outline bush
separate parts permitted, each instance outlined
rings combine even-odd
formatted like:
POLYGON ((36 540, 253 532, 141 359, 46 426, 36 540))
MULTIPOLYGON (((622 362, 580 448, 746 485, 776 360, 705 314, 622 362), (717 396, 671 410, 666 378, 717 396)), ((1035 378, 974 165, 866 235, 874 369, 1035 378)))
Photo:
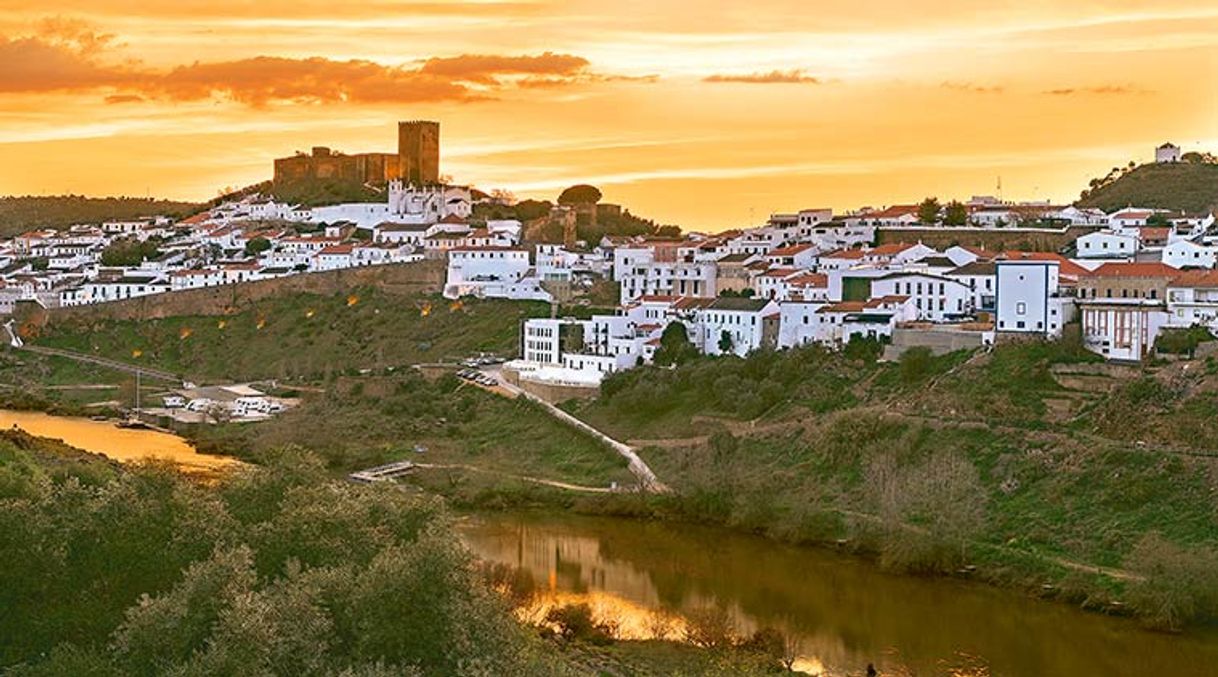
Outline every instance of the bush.
POLYGON ((1196 620, 1218 618, 1218 578, 1214 577, 1218 569, 1218 553, 1211 549, 1186 549, 1167 540, 1157 532, 1150 532, 1140 539, 1126 560, 1125 566, 1144 578, 1129 585, 1129 600, 1132 607, 1146 618, 1152 626, 1164 629, 1177 630, 1196 620))

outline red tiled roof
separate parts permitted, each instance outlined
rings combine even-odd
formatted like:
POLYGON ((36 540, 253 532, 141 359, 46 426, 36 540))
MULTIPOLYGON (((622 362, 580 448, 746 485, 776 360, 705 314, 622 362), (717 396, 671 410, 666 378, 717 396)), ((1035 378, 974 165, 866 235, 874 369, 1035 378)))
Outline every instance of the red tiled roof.
POLYGON ((916 215, 919 209, 919 205, 894 205, 880 211, 867 214, 865 218, 896 218, 908 215, 916 215))
POLYGON ((1027 252, 1011 250, 997 253, 994 257, 995 260, 1026 261, 1055 261, 1059 263, 1059 273, 1065 276, 1078 277, 1090 274, 1087 269, 1058 254, 1050 252, 1027 252))
POLYGON ((849 260, 855 260, 862 259, 865 253, 862 249, 839 249, 824 255, 820 258, 825 258, 849 260))
POLYGON ((793 256, 813 248, 814 245, 806 243, 790 245, 773 249, 766 255, 771 257, 778 256, 793 256))
POLYGON ((811 273, 807 273, 794 278, 788 281, 792 284, 812 287, 823 288, 828 287, 828 276, 824 274, 811 273))
POLYGON ((867 256, 893 256, 901 253, 915 246, 914 244, 900 243, 891 243, 876 247, 866 252, 867 256))
POLYGON ((1218 288, 1218 270, 1207 269, 1205 270, 1190 270, 1182 273, 1169 283, 1169 286, 1174 287, 1213 288, 1218 288))
POLYGON ((1100 266, 1089 274, 1090 277, 1157 277, 1174 278, 1179 274, 1179 270, 1169 265, 1158 262, 1109 262, 1100 266))
POLYGON ((638 298, 638 302, 663 303, 672 303, 678 301, 681 297, 674 295, 643 295, 638 298))
POLYGON ((784 279, 798 274, 802 272, 800 269, 792 268, 775 268, 769 270, 762 274, 762 277, 780 278, 784 279))

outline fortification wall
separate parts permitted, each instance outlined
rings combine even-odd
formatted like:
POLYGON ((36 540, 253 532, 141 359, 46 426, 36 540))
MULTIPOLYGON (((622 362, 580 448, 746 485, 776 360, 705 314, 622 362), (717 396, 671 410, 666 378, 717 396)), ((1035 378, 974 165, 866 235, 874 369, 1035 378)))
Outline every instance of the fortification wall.
POLYGON ((1072 243, 1080 236, 1099 230, 1102 226, 1072 226, 1058 229, 1007 228, 1003 229, 961 228, 877 228, 877 244, 921 242, 938 250, 957 245, 983 247, 988 250, 1058 251, 1072 243))
POLYGON ((260 300, 279 294, 301 292, 331 295, 365 286, 372 286, 389 295, 405 295, 440 292, 444 283, 445 266, 443 261, 426 260, 421 262, 375 266, 293 275, 281 278, 160 294, 116 302, 51 309, 40 314, 43 322, 113 319, 128 320, 154 319, 183 315, 217 315, 241 312, 260 300))

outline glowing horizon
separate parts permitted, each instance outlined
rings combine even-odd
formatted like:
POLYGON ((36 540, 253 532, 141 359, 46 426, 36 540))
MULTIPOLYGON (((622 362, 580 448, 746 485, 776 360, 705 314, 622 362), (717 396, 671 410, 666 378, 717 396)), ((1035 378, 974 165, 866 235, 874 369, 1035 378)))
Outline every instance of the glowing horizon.
POLYGON ((442 122, 442 172, 463 183, 552 200, 563 186, 587 182, 636 213, 690 229, 714 230, 757 223, 770 213, 822 206, 841 209, 994 193, 999 175, 1007 199, 1072 201, 1091 178, 1132 160, 1150 161, 1155 145, 1169 140, 1188 150, 1218 150, 1218 9, 1199 1, 1171 0, 1148 10, 1134 0, 1096 0, 1084 7, 1064 8, 1047 3, 928 0, 918 3, 770 0, 745 7, 735 3, 538 1, 426 2, 375 0, 348 7, 318 0, 243 2, 236 0, 61 0, 48 10, 0 1, 0 194, 123 194, 197 200, 270 178, 272 160, 318 144, 348 152, 394 151, 396 120, 424 118, 442 122))

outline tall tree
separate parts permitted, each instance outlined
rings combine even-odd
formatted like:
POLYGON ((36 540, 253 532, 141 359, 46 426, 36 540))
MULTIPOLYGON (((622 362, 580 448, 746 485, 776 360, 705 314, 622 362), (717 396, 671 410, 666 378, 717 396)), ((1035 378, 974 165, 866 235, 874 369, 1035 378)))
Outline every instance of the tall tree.
POLYGON ((968 220, 968 211, 966 206, 959 201, 953 200, 945 206, 944 224, 950 226, 963 226, 967 224, 968 220))
POLYGON ((918 217, 920 222, 924 224, 934 224, 939 221, 940 203, 938 199, 934 197, 928 197, 919 204, 918 209, 918 217))

